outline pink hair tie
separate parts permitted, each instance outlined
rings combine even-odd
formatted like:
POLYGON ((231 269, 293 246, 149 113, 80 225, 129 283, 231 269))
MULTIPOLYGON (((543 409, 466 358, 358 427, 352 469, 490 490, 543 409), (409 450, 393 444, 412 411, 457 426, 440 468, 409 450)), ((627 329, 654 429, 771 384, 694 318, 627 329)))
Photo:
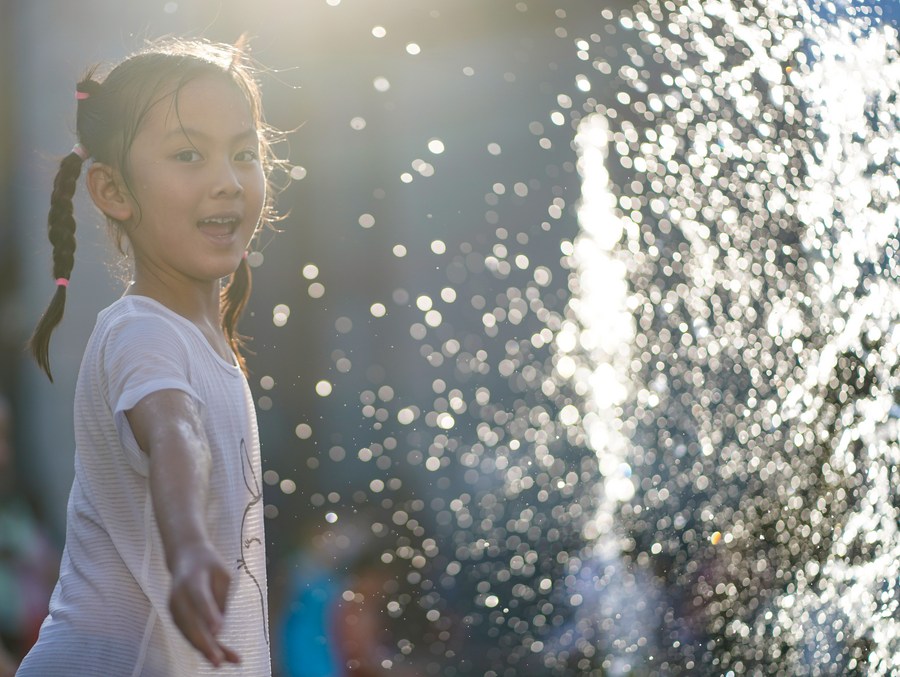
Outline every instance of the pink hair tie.
POLYGON ((79 156, 83 162, 84 161, 89 160, 90 154, 84 146, 80 143, 76 143, 72 148, 71 152, 79 156))
POLYGON ((243 253, 242 257, 244 260, 248 259, 249 252, 246 249, 243 253))
POLYGON ((62 287, 68 287, 70 281, 66 278, 62 278, 62 277, 56 279, 56 285, 62 287))
POLYGON ((75 96, 76 100, 85 100, 89 98, 90 94, 87 92, 80 91, 76 91, 75 96))

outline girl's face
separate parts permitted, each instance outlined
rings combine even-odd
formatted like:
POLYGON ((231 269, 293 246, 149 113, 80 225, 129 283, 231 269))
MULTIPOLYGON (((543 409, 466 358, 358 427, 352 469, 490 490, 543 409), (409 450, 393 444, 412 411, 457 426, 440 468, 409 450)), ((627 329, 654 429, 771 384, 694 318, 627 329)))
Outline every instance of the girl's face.
POLYGON ((260 160, 259 136, 247 100, 238 87, 224 76, 208 75, 189 81, 174 95, 167 96, 152 107, 135 137, 128 159, 131 193, 131 216, 124 224, 134 252, 136 280, 144 272, 171 283, 210 283, 234 272, 259 222, 265 199, 265 176, 260 160))

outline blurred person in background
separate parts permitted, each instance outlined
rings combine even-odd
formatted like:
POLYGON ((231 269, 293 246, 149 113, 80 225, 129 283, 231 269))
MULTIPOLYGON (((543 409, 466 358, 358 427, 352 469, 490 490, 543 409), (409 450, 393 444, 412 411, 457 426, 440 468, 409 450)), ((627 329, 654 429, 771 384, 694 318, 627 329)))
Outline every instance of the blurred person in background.
POLYGON ((0 677, 12 677, 21 659, 37 639, 39 627, 47 612, 49 598, 57 575, 59 554, 37 516, 32 502, 24 491, 15 467, 12 412, 9 400, 0 393, 0 677))
POLYGON ((283 600, 284 607, 274 609, 273 617, 278 618, 277 651, 283 677, 373 677, 381 675, 416 677, 423 673, 406 663, 396 664, 391 632, 398 623, 388 613, 388 602, 398 597, 405 569, 396 558, 382 558, 391 545, 377 535, 380 525, 373 510, 365 509, 344 516, 333 515, 334 522, 319 534, 313 525, 300 529, 295 550, 283 560, 284 564, 276 576, 274 603, 283 600))

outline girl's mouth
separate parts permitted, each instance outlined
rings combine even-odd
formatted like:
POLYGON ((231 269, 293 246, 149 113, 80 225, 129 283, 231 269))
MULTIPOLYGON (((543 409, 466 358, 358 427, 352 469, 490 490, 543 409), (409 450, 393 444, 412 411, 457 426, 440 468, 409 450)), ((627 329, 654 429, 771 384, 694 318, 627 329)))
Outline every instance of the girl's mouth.
POLYGON ((204 219, 198 222, 198 226, 201 231, 209 237, 219 240, 229 239, 237 229, 240 223, 240 219, 235 216, 218 216, 204 219))

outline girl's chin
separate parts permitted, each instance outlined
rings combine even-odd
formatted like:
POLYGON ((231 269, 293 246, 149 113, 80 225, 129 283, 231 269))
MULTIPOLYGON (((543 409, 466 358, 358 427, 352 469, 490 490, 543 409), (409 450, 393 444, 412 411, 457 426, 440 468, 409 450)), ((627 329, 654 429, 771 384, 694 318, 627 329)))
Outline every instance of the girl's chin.
POLYGON ((226 279, 234 273, 238 268, 243 257, 243 253, 229 256, 227 261, 222 260, 215 265, 208 267, 205 275, 199 276, 204 279, 215 280, 222 280, 226 279))

